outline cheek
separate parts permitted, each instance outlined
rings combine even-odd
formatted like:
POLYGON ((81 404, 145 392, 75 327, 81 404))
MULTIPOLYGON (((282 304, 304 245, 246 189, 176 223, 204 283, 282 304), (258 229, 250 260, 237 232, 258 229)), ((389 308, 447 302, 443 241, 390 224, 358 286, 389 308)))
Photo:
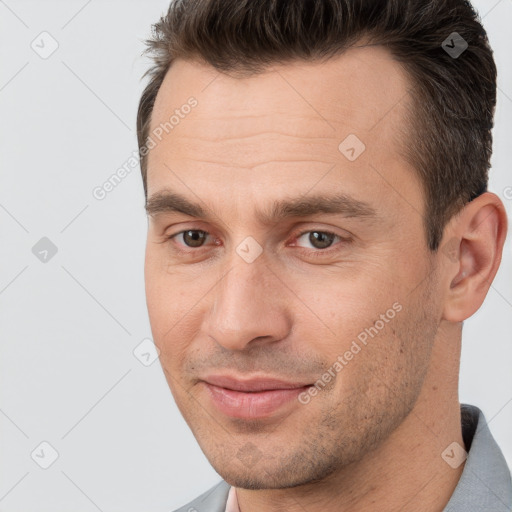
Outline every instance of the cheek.
POLYGON ((145 290, 147 306, 152 326, 156 327, 159 331, 165 327, 169 328, 180 319, 191 306, 192 294, 188 293, 197 286, 193 279, 186 279, 173 271, 166 261, 164 249, 160 246, 147 248, 145 260, 145 290))
POLYGON ((345 274, 325 276, 318 275, 316 279, 308 280, 307 285, 291 281, 290 287, 296 291, 296 295, 299 299, 295 306, 296 318, 309 333, 308 339, 312 341, 318 340, 319 344, 318 348, 336 351, 343 349, 344 345, 372 326, 378 321, 381 315, 385 315, 386 324, 391 323, 396 313, 392 306, 400 297, 399 289, 389 282, 379 283, 378 273, 360 272, 357 276, 354 271, 350 276, 345 274))
POLYGON ((353 400, 373 400, 372 396, 384 392, 383 383, 396 380, 404 368, 404 359, 408 356, 403 351, 403 341, 400 336, 404 329, 404 294, 400 292, 400 283, 379 282, 379 275, 364 272, 347 279, 336 278, 311 280, 307 286, 297 288, 297 295, 306 306, 297 302, 297 327, 296 339, 300 340, 324 362, 323 374, 317 377, 327 385, 319 384, 318 388, 334 392, 325 394, 318 392, 328 401, 319 400, 317 406, 335 408, 354 405, 353 400))
POLYGON ((160 352, 162 360, 175 366, 182 360, 187 349, 197 335, 200 326, 205 304, 208 300, 208 293, 215 282, 210 279, 206 279, 205 275, 181 272, 162 263, 164 259, 158 254, 151 253, 147 250, 145 265, 145 288, 147 309, 154 341, 160 352))

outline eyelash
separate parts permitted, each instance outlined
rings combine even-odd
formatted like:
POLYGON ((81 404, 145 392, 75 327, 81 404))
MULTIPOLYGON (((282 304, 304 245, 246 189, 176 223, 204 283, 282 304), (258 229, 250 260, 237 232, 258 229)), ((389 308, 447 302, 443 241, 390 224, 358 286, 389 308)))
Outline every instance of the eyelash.
MULTIPOLYGON (((331 254, 332 252, 337 250, 334 239, 332 245, 325 249, 308 249, 299 247, 299 253, 305 254, 309 257, 318 258, 324 257, 331 254)), ((294 240, 298 239, 308 233, 315 232, 328 235, 338 239, 340 243, 344 243, 347 244, 351 242, 351 239, 347 237, 343 237, 333 232, 319 229, 309 229, 301 232, 294 236, 294 240)), ((196 229, 186 229, 165 237, 169 241, 182 234, 189 231, 206 233, 204 234, 210 235, 207 231, 196 229)), ((196 248, 190 248, 186 250, 180 248, 176 249, 179 254, 188 255, 198 252, 205 247, 203 246, 196 248)))

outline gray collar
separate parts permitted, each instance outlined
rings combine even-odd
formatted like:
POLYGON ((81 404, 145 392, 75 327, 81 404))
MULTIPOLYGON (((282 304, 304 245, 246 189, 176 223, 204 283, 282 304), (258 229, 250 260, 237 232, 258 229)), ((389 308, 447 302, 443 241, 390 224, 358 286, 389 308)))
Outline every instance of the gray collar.
POLYGON ((512 484, 510 472, 501 450, 492 436, 482 411, 477 407, 461 403, 462 433, 468 456, 461 477, 450 499, 443 512, 479 512, 483 511, 508 512, 512 511, 512 484))

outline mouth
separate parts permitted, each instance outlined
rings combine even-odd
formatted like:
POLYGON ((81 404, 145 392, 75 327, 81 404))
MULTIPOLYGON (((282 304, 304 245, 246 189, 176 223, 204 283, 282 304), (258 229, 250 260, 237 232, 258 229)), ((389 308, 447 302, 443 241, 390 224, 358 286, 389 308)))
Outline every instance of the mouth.
POLYGON ((298 395, 308 389, 313 384, 301 382, 288 382, 277 379, 264 377, 249 379, 239 379, 232 377, 215 375, 207 377, 202 381, 208 392, 209 398, 217 410, 223 414, 233 418, 248 419, 266 418, 286 406, 289 408, 300 404, 297 399, 298 395))

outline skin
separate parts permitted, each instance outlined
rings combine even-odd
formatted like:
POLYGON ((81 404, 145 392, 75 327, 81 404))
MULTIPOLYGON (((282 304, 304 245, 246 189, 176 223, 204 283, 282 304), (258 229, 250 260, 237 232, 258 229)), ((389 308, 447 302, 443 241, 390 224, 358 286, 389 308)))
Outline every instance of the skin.
POLYGON ((359 47, 324 62, 293 62, 272 66, 263 73, 244 78, 226 75, 198 62, 177 60, 169 71, 155 101, 151 131, 194 95, 199 103, 151 150, 148 160, 148 198, 167 188, 203 206, 209 215, 205 218, 164 211, 149 216, 145 271, 147 303, 154 340, 160 351, 160 360, 177 405, 215 470, 235 488, 242 512, 403 510, 440 511, 449 500, 465 465, 451 468, 440 455, 453 441, 464 447, 461 433, 458 384, 462 322, 480 307, 498 268, 506 230, 506 215, 498 196, 487 192, 470 203, 446 225, 439 252, 428 251, 423 223, 424 195, 415 171, 399 154, 406 109, 410 107, 409 82, 402 69, 382 47, 359 47), (208 373, 265 376, 315 383, 357 337, 397 302, 402 308, 307 405, 296 402, 265 419, 233 419, 217 411, 200 379, 208 373), (268 210, 276 200, 314 194, 344 193, 371 206, 377 214, 370 218, 325 214, 288 218, 270 226, 260 223, 256 212, 268 210), (337 147, 352 132, 367 146, 357 159, 349 162, 337 147), (260 244, 263 253, 250 264, 240 258, 236 247, 249 235, 260 244), (202 247, 187 247, 190 237, 170 235, 192 229, 208 232, 202 247), (311 241, 310 232, 333 232, 339 236, 325 249, 311 241))

